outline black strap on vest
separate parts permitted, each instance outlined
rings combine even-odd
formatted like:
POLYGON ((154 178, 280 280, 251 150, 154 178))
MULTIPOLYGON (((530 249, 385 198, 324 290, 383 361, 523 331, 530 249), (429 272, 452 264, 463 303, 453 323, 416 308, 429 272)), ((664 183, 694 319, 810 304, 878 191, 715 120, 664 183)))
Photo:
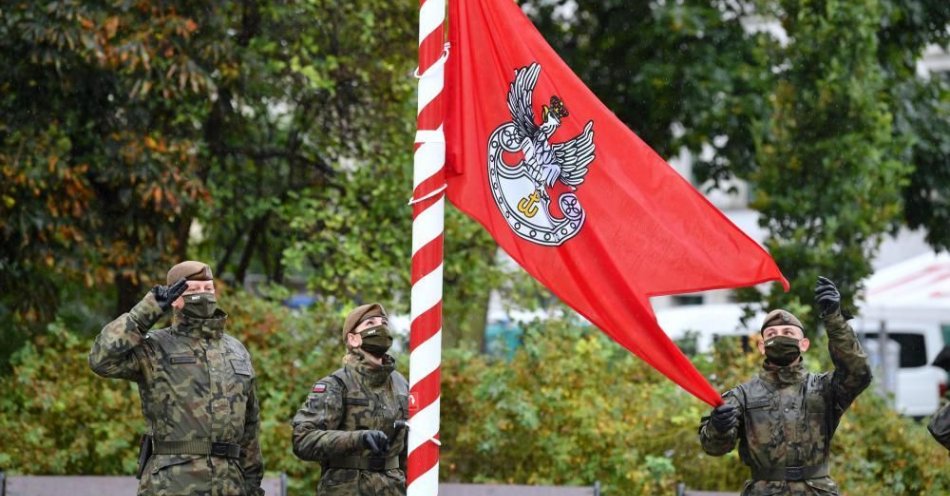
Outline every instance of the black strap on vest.
POLYGON ((819 465, 791 467, 784 467, 769 469, 752 469, 752 480, 779 481, 802 481, 812 479, 820 478, 828 476, 829 472, 827 462, 819 465))
POLYGON ((162 455, 207 455, 228 458, 238 459, 241 455, 241 446, 237 444, 201 441, 161 441, 153 440, 154 450, 153 454, 162 455))
POLYGON ((330 459, 327 464, 329 468, 338 469, 350 469, 374 471, 380 472, 399 468, 399 460, 398 456, 382 457, 384 456, 371 456, 367 457, 355 456, 349 456, 330 459))

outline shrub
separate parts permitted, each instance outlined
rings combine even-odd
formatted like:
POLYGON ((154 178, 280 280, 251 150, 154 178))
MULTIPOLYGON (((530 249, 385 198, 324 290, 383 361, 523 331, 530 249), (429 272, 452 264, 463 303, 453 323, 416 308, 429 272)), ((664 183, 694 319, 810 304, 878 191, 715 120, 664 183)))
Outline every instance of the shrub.
MULTIPOLYGON (((530 484, 589 485, 600 480, 606 494, 672 494, 678 480, 694 488, 737 490, 749 474, 734 451, 720 459, 703 454, 696 433, 699 420, 709 409, 598 332, 562 320, 531 324, 524 335, 524 344, 510 360, 492 359, 468 351, 446 350, 443 367, 441 480, 530 484)), ((12 373, 0 379, 0 467, 24 474, 133 474, 138 436, 144 428, 135 384, 99 379, 85 363, 92 339, 78 337, 56 322, 44 334, 14 353, 12 373)), ((338 330, 343 316, 337 309, 317 308, 301 314, 240 293, 222 298, 222 305, 231 312, 230 333, 243 340, 252 354, 262 408, 261 443, 268 471, 289 474, 292 494, 311 494, 319 474, 319 465, 298 460, 291 451, 289 422, 315 380, 338 368, 342 351, 338 330)), ((896 415, 869 389, 845 415, 832 446, 832 474, 848 494, 942 494, 950 491, 950 476, 943 467, 947 455, 918 422, 896 415)), ((751 377, 759 369, 759 356, 723 347, 710 357, 699 356, 694 362, 718 390, 726 390, 751 377)), ((808 363, 816 369, 830 367, 824 345, 817 342, 808 363)))

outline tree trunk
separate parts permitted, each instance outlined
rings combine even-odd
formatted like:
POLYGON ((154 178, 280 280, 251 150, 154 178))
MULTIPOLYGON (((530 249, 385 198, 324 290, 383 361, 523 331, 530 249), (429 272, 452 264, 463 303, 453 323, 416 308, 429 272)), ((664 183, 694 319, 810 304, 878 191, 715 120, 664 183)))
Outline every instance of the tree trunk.
POLYGON ((127 312, 144 297, 145 292, 140 283, 136 283, 131 276, 121 273, 117 273, 114 278, 117 291, 117 296, 115 314, 116 316, 127 312))

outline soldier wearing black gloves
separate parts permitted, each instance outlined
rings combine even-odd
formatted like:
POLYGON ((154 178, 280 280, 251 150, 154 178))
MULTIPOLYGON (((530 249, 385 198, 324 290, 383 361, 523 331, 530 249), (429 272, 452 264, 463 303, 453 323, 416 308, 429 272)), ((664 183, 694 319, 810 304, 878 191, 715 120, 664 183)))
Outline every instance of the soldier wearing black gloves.
POLYGON ((732 450, 738 442, 740 457, 751 470, 751 477, 743 487, 742 496, 787 495, 839 495, 837 484, 829 477, 828 460, 831 440, 843 413, 872 380, 866 355, 840 310, 840 292, 830 280, 820 276, 815 289, 815 301, 829 336, 829 352, 836 369, 832 372, 815 374, 805 371, 801 355, 809 349, 811 343, 804 335, 803 325, 795 316, 784 310, 774 310, 767 315, 761 327, 763 341, 759 343, 759 350, 765 357, 762 371, 758 377, 723 394, 724 404, 716 408, 702 421, 699 433, 704 452, 718 457, 732 450))

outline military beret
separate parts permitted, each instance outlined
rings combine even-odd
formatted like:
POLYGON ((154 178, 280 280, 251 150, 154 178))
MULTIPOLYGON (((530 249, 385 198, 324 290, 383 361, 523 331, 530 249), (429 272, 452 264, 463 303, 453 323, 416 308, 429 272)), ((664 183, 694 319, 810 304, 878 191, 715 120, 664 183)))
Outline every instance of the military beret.
POLYGON ((764 331, 767 327, 776 326, 789 325, 797 327, 804 331, 803 325, 799 319, 786 310, 780 309, 776 309, 767 314, 761 326, 760 332, 764 331))
POLYGON ((167 274, 167 284, 170 285, 182 278, 189 280, 199 281, 204 280, 213 280, 211 269, 208 265, 202 262, 194 261, 184 261, 172 267, 167 274))
POLYGON ((350 312, 345 319, 342 330, 342 338, 345 342, 348 334, 354 330, 360 323, 369 318, 376 317, 387 317, 386 312, 382 305, 376 303, 372 303, 359 306, 350 312))

